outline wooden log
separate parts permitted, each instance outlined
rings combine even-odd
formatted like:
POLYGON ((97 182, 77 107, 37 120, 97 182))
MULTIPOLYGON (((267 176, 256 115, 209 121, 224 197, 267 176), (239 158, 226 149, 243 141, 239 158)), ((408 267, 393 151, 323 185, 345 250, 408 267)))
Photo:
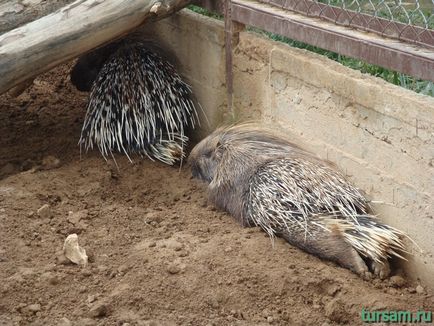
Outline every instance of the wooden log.
POLYGON ((76 0, 51 0, 47 1, 43 0, 0 0, 0 35, 29 22, 36 20, 44 16, 54 12, 64 6, 75 1, 76 0))
POLYGON ((76 1, 49 15, 0 35, 0 94, 23 82, 32 78, 88 51, 112 40, 123 36, 146 22, 162 19, 185 7, 191 1, 187 0, 130 0, 126 1, 112 0, 76 0, 76 1))

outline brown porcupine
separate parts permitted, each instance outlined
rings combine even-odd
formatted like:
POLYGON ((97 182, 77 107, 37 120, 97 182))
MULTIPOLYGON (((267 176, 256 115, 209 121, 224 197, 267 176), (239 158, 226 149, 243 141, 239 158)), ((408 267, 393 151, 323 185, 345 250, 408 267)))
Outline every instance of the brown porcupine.
POLYGON ((219 208, 227 211, 245 226, 259 226, 272 237, 279 236, 301 249, 325 259, 332 260, 366 278, 372 277, 371 271, 380 278, 385 278, 390 272, 388 259, 393 256, 401 258, 405 251, 402 232, 379 221, 372 214, 367 200, 360 191, 348 182, 331 164, 322 160, 294 145, 283 136, 253 124, 242 124, 236 126, 218 129, 194 147, 189 157, 193 176, 208 182, 210 200, 219 208))
POLYGON ((131 161, 129 154, 135 153, 159 160, 171 165, 184 157, 184 150, 187 140, 186 129, 194 129, 199 120, 190 86, 184 82, 168 59, 169 56, 152 42, 132 39, 124 39, 100 48, 81 57, 71 71, 71 81, 79 90, 86 91, 91 90, 79 144, 87 150, 97 146, 105 159, 114 152, 125 153, 131 161))

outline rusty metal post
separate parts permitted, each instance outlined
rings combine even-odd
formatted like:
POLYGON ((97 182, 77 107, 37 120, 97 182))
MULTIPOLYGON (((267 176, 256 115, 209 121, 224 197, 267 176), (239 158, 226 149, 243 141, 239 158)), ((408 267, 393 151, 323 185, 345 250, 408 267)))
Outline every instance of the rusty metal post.
POLYGON ((228 110, 232 118, 235 118, 235 114, 233 108, 233 48, 237 45, 239 38, 239 32, 245 29, 245 25, 241 23, 233 21, 232 18, 232 0, 225 0, 224 5, 224 9, 225 37, 225 56, 226 76, 227 98, 228 106, 228 110))
POLYGON ((233 28, 231 10, 231 0, 225 0, 224 7, 224 13, 225 35, 225 58, 226 76, 226 80, 227 100, 228 110, 232 118, 234 118, 233 103, 233 61, 232 46, 233 28))

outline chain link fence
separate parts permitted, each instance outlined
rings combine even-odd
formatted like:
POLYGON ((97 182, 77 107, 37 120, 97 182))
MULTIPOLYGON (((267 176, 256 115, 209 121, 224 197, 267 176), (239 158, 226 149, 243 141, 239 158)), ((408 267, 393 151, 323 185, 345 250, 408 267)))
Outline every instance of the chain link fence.
POLYGON ((409 42, 430 47, 434 47, 434 0, 416 0, 410 1, 392 0, 388 1, 378 0, 260 0, 260 2, 267 3, 284 9, 293 11, 311 17, 315 17, 327 20, 339 25, 360 29, 409 42))
POLYGON ((229 22, 237 22, 256 32, 262 33, 272 39, 324 55, 349 67, 384 79, 390 82, 426 95, 434 96, 434 0, 415 0, 411 1, 393 0, 386 1, 380 0, 196 0, 197 4, 222 16, 226 8, 230 8, 228 20, 225 16, 225 26, 229 22), (365 30, 371 33, 360 33, 365 30), (317 21, 321 19, 324 23, 317 21))

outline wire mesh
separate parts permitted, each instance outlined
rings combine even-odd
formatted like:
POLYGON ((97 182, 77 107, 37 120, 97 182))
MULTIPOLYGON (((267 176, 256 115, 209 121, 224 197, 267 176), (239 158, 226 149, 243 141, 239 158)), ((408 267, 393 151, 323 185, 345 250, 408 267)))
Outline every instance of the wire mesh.
POLYGON ((386 1, 382 0, 260 0, 261 2, 266 3, 303 14, 311 17, 315 17, 331 21, 339 25, 361 29, 394 38, 431 47, 434 47, 434 0, 415 0, 411 1, 393 0, 386 1))

